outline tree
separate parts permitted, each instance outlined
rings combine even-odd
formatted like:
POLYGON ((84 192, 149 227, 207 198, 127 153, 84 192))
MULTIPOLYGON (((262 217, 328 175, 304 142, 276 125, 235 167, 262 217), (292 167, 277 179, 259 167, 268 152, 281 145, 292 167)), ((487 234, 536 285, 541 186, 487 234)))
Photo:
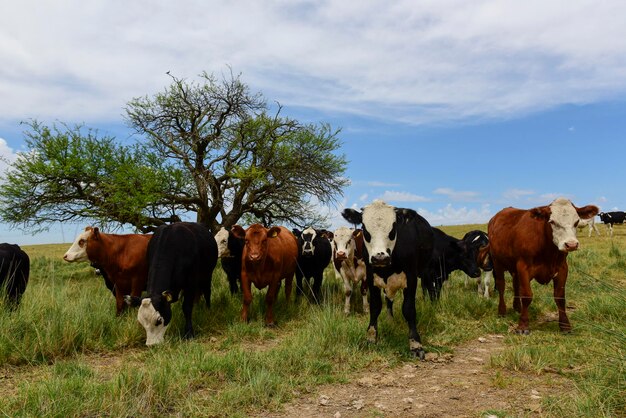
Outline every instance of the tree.
POLYGON ((99 138, 95 132, 81 127, 48 128, 36 122, 30 123, 31 132, 26 135, 30 153, 21 157, 13 164, 0 188, 0 217, 6 222, 23 225, 28 228, 43 227, 50 222, 73 220, 80 218, 130 225, 147 232, 162 223, 174 221, 184 212, 196 212, 198 221, 216 230, 221 224, 228 228, 242 219, 247 222, 306 224, 320 225, 325 219, 316 208, 316 204, 333 204, 349 181, 343 177, 346 166, 345 156, 337 154, 341 144, 338 138, 339 131, 326 124, 305 124, 281 115, 282 107, 277 105, 272 113, 260 93, 252 94, 238 75, 218 78, 203 72, 199 84, 170 76, 173 82, 163 92, 131 100, 126 107, 126 121, 143 139, 133 146, 118 145, 111 137, 99 138))

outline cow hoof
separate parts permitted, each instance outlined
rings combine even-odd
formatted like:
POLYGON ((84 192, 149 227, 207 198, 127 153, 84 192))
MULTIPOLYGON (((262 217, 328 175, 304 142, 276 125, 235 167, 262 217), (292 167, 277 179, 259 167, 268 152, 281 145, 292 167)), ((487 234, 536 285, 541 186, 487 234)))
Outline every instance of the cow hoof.
POLYGON ((528 335, 530 334, 530 330, 528 329, 516 329, 516 334, 521 335, 528 335))
POLYGON ((371 327, 367 329, 367 340, 368 342, 373 344, 376 343, 377 339, 377 332, 375 328, 371 327))
POLYGON ((424 361, 425 359, 425 352, 422 348, 418 348, 420 349, 411 350, 411 356, 414 358, 419 358, 420 361, 424 361))

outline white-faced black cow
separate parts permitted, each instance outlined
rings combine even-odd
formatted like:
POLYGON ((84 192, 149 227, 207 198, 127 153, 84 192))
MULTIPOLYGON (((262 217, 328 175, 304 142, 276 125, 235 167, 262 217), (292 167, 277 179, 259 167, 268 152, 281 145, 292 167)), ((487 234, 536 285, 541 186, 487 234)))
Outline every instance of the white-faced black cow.
POLYGON ((626 212, 618 211, 614 211, 612 212, 602 212, 598 214, 603 223, 604 223, 608 226, 610 236, 612 237, 613 231, 613 224, 623 224, 626 218, 626 212))
POLYGON ((25 291, 29 278, 30 268, 30 261, 29 257, 18 245, 14 244, 2 243, 0 246, 0 287, 5 289, 8 305, 10 309, 14 309, 18 306, 22 296, 25 291))
POLYGON ((303 278, 307 280, 313 278, 312 292, 316 302, 320 303, 320 293, 324 270, 328 265, 331 259, 332 254, 331 245, 326 231, 320 231, 308 226, 302 233, 296 229, 292 231, 298 241, 298 252, 297 265, 295 273, 296 277, 296 297, 299 297, 303 291, 303 278))
MULTIPOLYGON (((493 282, 493 267, 489 253, 489 240, 488 235, 486 232, 478 230, 472 230, 464 235, 463 240, 464 241, 469 244, 471 252, 476 259, 478 266, 483 272, 482 281, 480 276, 477 281, 478 292, 479 296, 484 296, 485 298, 489 298, 489 290, 493 282)), ((468 284, 468 277, 466 277, 466 288, 468 284)))
POLYGON ((171 303, 176 302, 183 291, 182 309, 185 317, 185 329, 184 338, 193 338, 192 315, 194 300, 203 294, 208 308, 210 304, 212 274, 217 262, 217 244, 209 229, 201 224, 188 222, 179 222, 157 228, 148 246, 148 263, 149 267, 147 288, 148 296, 142 300, 138 313, 138 320, 146 330, 147 336, 146 345, 153 345, 163 342, 165 332, 172 318, 171 303))
POLYGON ((372 203, 364 207, 361 212, 353 209, 345 209, 341 214, 347 221, 355 225, 362 224, 365 248, 366 275, 370 294, 370 321, 367 333, 370 342, 376 341, 378 335, 377 320, 382 308, 381 288, 387 297, 392 300, 398 290, 403 289, 404 298, 402 311, 409 328, 409 347, 412 354, 422 359, 425 355, 416 326, 416 315, 415 300, 418 274, 427 264, 432 254, 433 246, 433 233, 429 223, 414 210, 393 207, 380 200, 376 200, 372 203))
POLYGON ((222 227, 215 235, 215 239, 217 243, 218 251, 218 256, 221 260, 221 264, 222 268, 226 274, 229 283, 230 293, 234 294, 238 293, 241 282, 242 257, 244 245, 245 244, 243 239, 235 237, 232 232, 222 227))
POLYGON ((471 242, 455 238, 446 234, 438 228, 432 228, 434 240, 433 252, 428 264, 422 273, 422 288, 425 294, 427 291, 432 301, 433 300, 439 299, 443 283, 449 278, 449 274, 455 270, 461 270, 471 277, 476 278, 480 277, 481 272, 477 263, 476 254, 478 247, 474 251, 474 247, 471 242))

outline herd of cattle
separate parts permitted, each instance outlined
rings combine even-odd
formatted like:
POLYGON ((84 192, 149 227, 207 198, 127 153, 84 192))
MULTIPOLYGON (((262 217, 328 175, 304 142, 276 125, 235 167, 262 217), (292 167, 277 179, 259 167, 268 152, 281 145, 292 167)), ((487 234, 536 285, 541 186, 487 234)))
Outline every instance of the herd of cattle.
MULTIPOLYGON (((228 279, 230 292, 243 295, 242 320, 248 322, 252 297, 251 284, 260 289, 268 288, 265 297, 265 325, 274 326, 273 306, 283 281, 288 301, 296 278, 296 298, 302 294, 305 283, 312 281, 312 298, 319 302, 324 269, 332 263, 337 278, 343 282, 346 315, 350 313, 352 291, 356 286, 362 296, 364 313, 370 312, 367 340, 375 342, 378 334, 377 320, 382 308, 384 294, 388 313, 393 314, 393 299, 399 291, 403 292, 402 312, 409 329, 409 350, 422 360, 425 354, 416 327, 415 300, 419 276, 423 293, 433 300, 440 298, 443 283, 453 270, 461 270, 470 277, 478 279, 478 293, 488 298, 492 275, 499 295, 498 314, 506 314, 504 272, 512 275, 514 293, 513 308, 520 313, 517 333, 529 334, 528 308, 532 300, 531 279, 545 285, 552 281, 561 331, 569 331, 571 327, 566 313, 565 288, 568 273, 567 254, 578 249, 577 228, 588 227, 598 232, 593 220, 600 210, 595 206, 576 207, 568 199, 558 198, 549 205, 526 210, 511 208, 502 209, 489 221, 487 233, 476 230, 468 232, 462 239, 452 237, 433 227, 414 210, 394 207, 377 200, 358 211, 346 208, 341 215, 355 228, 341 227, 333 232, 310 227, 301 231, 280 226, 266 228, 256 223, 245 229, 237 224, 229 230, 223 228, 213 236, 207 227, 196 223, 182 222, 161 226, 152 234, 105 234, 96 227, 86 227, 62 258, 69 262, 87 261, 101 272, 105 283, 115 297, 118 316, 128 306, 139 306, 137 319, 146 330, 146 345, 160 344, 172 317, 172 304, 182 296, 182 309, 185 320, 184 338, 193 338, 192 313, 194 302, 202 296, 210 308, 212 274, 219 258, 228 279)), ((16 307, 26 287, 29 275, 29 257, 17 245, 0 244, 0 280, 4 282, 9 307, 16 307)), ((599 213, 612 235, 614 224, 624 223, 625 212, 599 213)))

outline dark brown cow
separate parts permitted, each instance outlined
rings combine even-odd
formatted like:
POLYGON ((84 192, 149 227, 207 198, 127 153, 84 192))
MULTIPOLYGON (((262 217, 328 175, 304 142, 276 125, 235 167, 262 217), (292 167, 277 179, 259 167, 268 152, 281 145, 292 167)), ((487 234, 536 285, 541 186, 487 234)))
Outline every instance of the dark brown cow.
POLYGON ((251 287, 252 282, 259 290, 269 286, 266 296, 266 325, 274 326, 273 305, 278 295, 282 279, 285 279, 285 293, 288 301, 291 293, 298 254, 298 247, 296 237, 286 228, 281 226, 268 229, 259 224, 253 224, 246 230, 237 225, 232 227, 233 235, 238 238, 245 239, 245 243, 242 258, 242 264, 241 285, 243 293, 243 305, 241 315, 242 320, 247 322, 249 306, 252 300, 251 287))
POLYGON ((132 234, 119 235, 115 234, 107 234, 100 232, 99 228, 88 226, 75 240, 63 257, 65 261, 72 262, 89 261, 100 270, 104 271, 103 276, 111 282, 114 287, 116 302, 116 314, 120 315, 125 307, 124 295, 130 295, 138 298, 146 288, 146 283, 148 275, 147 248, 152 235, 132 234))
POLYGON ((511 208, 502 209, 489 221, 488 228, 491 259, 493 263, 493 271, 499 296, 498 313, 503 316, 506 312, 506 305, 504 301, 504 272, 509 270, 513 279, 514 297, 513 306, 516 311, 521 312, 517 332, 523 334, 529 334, 528 308, 532 300, 531 280, 535 279, 542 284, 547 284, 552 280, 554 285, 554 298, 558 309, 560 329, 565 332, 572 329, 566 313, 565 288, 568 273, 567 254, 580 246, 576 236, 576 228, 580 219, 588 219, 596 215, 599 210, 596 206, 590 205, 580 208, 575 207, 568 199, 558 198, 549 205, 526 210, 511 208))

